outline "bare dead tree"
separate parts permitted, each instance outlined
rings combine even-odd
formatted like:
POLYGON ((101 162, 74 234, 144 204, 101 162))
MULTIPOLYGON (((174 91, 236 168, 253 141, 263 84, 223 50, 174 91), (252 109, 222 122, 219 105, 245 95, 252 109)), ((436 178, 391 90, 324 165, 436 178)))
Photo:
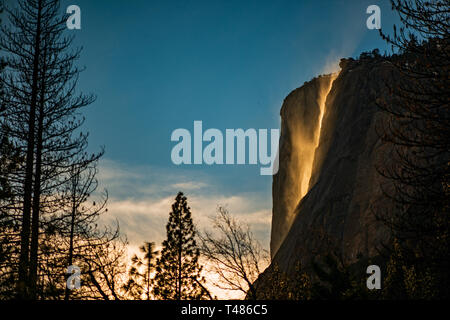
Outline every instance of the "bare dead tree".
MULTIPOLYGON (((67 196, 70 200, 65 211, 61 215, 56 226, 56 228, 66 243, 61 249, 61 254, 66 256, 66 262, 63 269, 74 264, 76 258, 85 253, 88 249, 93 250, 88 246, 105 246, 109 243, 118 240, 119 234, 119 225, 114 229, 106 229, 100 232, 98 225, 98 220, 100 216, 108 211, 106 207, 107 203, 108 195, 106 191, 98 196, 100 198, 93 202, 91 198, 98 186, 98 182, 96 178, 97 170, 97 161, 89 162, 87 166, 83 162, 80 166, 72 165, 70 176, 70 182, 67 186, 67 196)), ((72 292, 66 287, 64 299, 69 300, 72 292)), ((55 220, 51 222, 55 225, 55 220)))
POLYGON ((213 284, 219 288, 234 291, 240 291, 245 294, 248 294, 249 299, 254 299, 257 297, 254 282, 269 262, 268 254, 254 237, 248 225, 239 222, 230 215, 226 208, 220 206, 216 217, 212 218, 212 224, 215 232, 207 231, 198 234, 201 241, 201 254, 207 259, 209 268, 218 275, 219 280, 213 284))
POLYGON ((126 263, 126 248, 127 242, 119 237, 117 240, 100 243, 93 243, 91 241, 98 242, 98 240, 91 240, 84 253, 78 256, 81 266, 84 285, 77 294, 77 299, 108 300, 121 300, 126 299, 126 295, 123 290, 123 286, 126 280, 127 270, 126 263))

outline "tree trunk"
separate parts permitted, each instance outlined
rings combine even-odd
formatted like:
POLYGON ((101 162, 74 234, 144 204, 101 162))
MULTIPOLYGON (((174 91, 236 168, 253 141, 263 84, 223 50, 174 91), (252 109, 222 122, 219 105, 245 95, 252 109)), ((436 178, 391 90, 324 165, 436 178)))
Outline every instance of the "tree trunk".
POLYGON ((31 299, 36 299, 37 295, 37 282, 38 258, 39 236, 39 227, 41 195, 42 156, 43 138, 44 105, 45 98, 44 96, 46 83, 45 85, 46 67, 45 63, 46 51, 44 49, 44 58, 41 83, 41 94, 39 106, 38 127, 37 131, 35 175, 33 193, 33 203, 31 233, 30 264, 29 276, 30 288, 30 295, 31 299))
MULTIPOLYGON (((68 265, 68 266, 72 265, 73 261, 74 239, 74 230, 76 214, 78 205, 77 206, 76 193, 76 188, 78 181, 74 181, 73 183, 72 196, 72 210, 71 219, 69 244, 68 265)), ((70 296, 70 291, 66 284, 65 293, 64 301, 65 300, 69 300, 70 296)), ((79 178, 75 175, 74 179, 75 179, 79 178)))
POLYGON ((38 89, 39 61, 40 54, 41 26, 42 1, 39 1, 38 6, 37 20, 33 64, 33 69, 31 95, 31 100, 28 123, 28 133, 24 188, 23 211, 21 235, 21 245, 19 263, 18 297, 21 299, 30 299, 28 290, 29 286, 28 272, 29 258, 30 230, 32 198, 34 157, 35 135, 35 127, 36 109, 38 89))
POLYGON ((178 219, 179 219, 179 232, 178 247, 179 245, 178 252, 178 273, 177 294, 177 300, 181 300, 181 291, 182 283, 181 285, 182 279, 182 246, 183 242, 182 235, 182 209, 180 208, 178 219))

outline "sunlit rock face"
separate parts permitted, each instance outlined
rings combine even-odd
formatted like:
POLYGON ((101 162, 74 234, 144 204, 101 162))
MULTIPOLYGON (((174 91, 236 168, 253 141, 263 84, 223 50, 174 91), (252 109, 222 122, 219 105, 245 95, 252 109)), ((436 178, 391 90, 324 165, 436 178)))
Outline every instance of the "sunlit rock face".
POLYGON ((272 255, 277 251, 288 232, 295 217, 295 209, 299 202, 308 191, 315 151, 318 145, 321 123, 324 114, 325 100, 336 75, 327 75, 315 78, 289 94, 284 101, 281 111, 281 128, 279 162, 279 170, 273 179, 273 211, 271 239, 270 247, 272 255))
POLYGON ((376 60, 365 61, 342 60, 340 65, 342 69, 335 80, 330 76, 319 77, 292 92, 286 99, 281 110, 282 124, 282 132, 279 154, 279 171, 273 181, 273 220, 271 240, 272 262, 277 264, 281 270, 289 273, 294 271, 297 261, 301 261, 302 265, 307 267, 314 260, 331 251, 339 253, 346 264, 356 263, 357 257, 372 257, 376 255, 381 243, 388 243, 389 233, 375 218, 373 212, 382 195, 380 184, 382 179, 375 170, 380 160, 377 152, 380 144, 376 128, 383 115, 375 104, 375 98, 386 96, 383 78, 390 72, 386 63, 376 60), (326 92, 323 118, 320 122, 320 97, 326 92), (313 143, 318 135, 318 145, 313 143))

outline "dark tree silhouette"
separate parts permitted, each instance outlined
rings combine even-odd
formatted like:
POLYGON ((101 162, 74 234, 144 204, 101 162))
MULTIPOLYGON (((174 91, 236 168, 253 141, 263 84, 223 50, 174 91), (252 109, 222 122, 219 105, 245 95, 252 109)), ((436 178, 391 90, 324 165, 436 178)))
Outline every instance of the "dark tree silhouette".
POLYGON ((219 207, 217 216, 212 219, 212 225, 216 232, 214 235, 211 231, 206 231, 199 235, 201 240, 201 253, 209 262, 211 271, 218 275, 220 281, 214 282, 215 286, 225 290, 241 291, 242 293, 246 294, 248 299, 256 299, 257 294, 254 282, 269 262, 267 251, 262 248, 258 241, 254 238, 249 226, 237 221, 229 213, 224 207, 219 207))
POLYGON ((91 154, 86 153, 88 134, 81 131, 84 120, 80 113, 81 109, 94 101, 94 96, 77 93, 76 87, 79 74, 82 70, 74 66, 82 49, 72 49, 73 36, 66 36, 67 29, 66 24, 67 15, 60 13, 60 0, 21 0, 5 10, 9 21, 1 29, 0 48, 5 52, 6 72, 1 78, 1 85, 4 89, 2 126, 8 133, 9 140, 25 159, 15 174, 7 179, 16 202, 8 211, 20 231, 20 250, 17 267, 11 264, 12 271, 17 270, 17 297, 23 299, 45 298, 50 291, 52 298, 68 297, 70 293, 61 288, 60 275, 82 250, 90 258, 89 249, 101 253, 98 248, 114 240, 118 235, 118 230, 98 230, 95 222, 99 214, 105 211, 106 197, 97 204, 87 207, 86 202, 96 188, 96 163, 103 153, 91 154))
POLYGON ((145 242, 140 248, 141 253, 143 253, 143 258, 135 254, 131 260, 131 266, 128 275, 129 277, 127 282, 123 288, 130 297, 135 300, 151 300, 152 289, 154 280, 152 274, 156 268, 156 259, 159 252, 155 250, 155 242, 145 242))
POLYGON ((450 23, 450 3, 445 0, 391 0, 392 8, 399 13, 402 24, 401 28, 394 27, 394 35, 387 35, 381 32, 382 37, 390 44, 395 53, 389 60, 394 69, 394 82, 391 78, 386 81, 391 95, 383 99, 379 97, 378 104, 388 116, 388 121, 381 127, 380 136, 385 145, 385 161, 379 171, 383 177, 387 178, 384 189, 387 199, 393 202, 396 209, 392 212, 378 211, 377 216, 389 226, 401 249, 393 252, 402 252, 401 262, 406 264, 405 269, 414 266, 417 275, 433 274, 439 292, 438 296, 449 296, 449 232, 449 212, 450 114, 449 110, 450 96, 450 45, 449 41, 450 23))
POLYGON ((93 239, 89 239, 89 244, 86 251, 78 257, 81 262, 82 272, 85 284, 75 298, 80 299, 107 300, 122 300, 127 299, 122 290, 126 273, 126 259, 125 261, 127 241, 119 239, 116 241, 108 241, 93 239))
MULTIPOLYGON (((17 253, 17 228, 14 222, 14 217, 9 213, 14 202, 14 194, 9 180, 11 175, 15 174, 23 160, 20 156, 19 150, 10 142, 8 130, 4 124, 4 119, 6 112, 6 106, 4 103, 4 92, 3 87, 0 87, 0 297, 8 295, 12 292, 10 288, 13 287, 15 280, 13 271, 11 267, 13 259, 17 253)), ((2 58, 0 61, 0 77, 3 76, 3 72, 5 64, 2 58)))
POLYGON ((188 208, 187 199, 182 192, 179 192, 172 207, 166 228, 167 234, 167 238, 162 245, 161 257, 157 261, 155 283, 153 290, 155 297, 166 300, 188 300, 201 299, 208 295, 207 291, 202 284, 203 280, 201 276, 201 272, 202 268, 198 262, 200 252, 195 239, 196 234, 189 206, 188 208))
POLYGON ((13 292, 11 288, 14 287, 15 277, 13 265, 18 252, 17 247, 19 243, 17 224, 13 215, 11 215, 11 209, 14 205, 14 195, 11 187, 9 183, 9 177, 17 171, 22 159, 15 148, 9 141, 6 133, 0 129, 0 297, 5 296, 11 296, 13 292))
MULTIPOLYGON (((60 273, 65 273, 65 270, 68 266, 80 264, 82 268, 86 260, 91 256, 91 252, 96 250, 96 248, 104 248, 114 241, 122 242, 125 240, 120 239, 118 223, 115 228, 102 228, 98 227, 98 220, 101 214, 108 212, 106 207, 108 195, 106 191, 95 201, 91 200, 92 194, 97 191, 98 183, 96 176, 98 171, 96 162, 89 161, 89 167, 84 163, 78 166, 72 165, 70 176, 70 182, 67 186, 67 193, 64 197, 68 197, 70 199, 58 220, 52 223, 64 242, 59 248, 62 256, 66 258, 66 262, 61 264, 63 267, 60 273)), ((66 300, 70 299, 71 291, 66 286, 64 298, 66 300)), ((94 285, 88 278, 84 283, 85 286, 94 285)), ((74 298, 78 298, 76 292, 74 298)))

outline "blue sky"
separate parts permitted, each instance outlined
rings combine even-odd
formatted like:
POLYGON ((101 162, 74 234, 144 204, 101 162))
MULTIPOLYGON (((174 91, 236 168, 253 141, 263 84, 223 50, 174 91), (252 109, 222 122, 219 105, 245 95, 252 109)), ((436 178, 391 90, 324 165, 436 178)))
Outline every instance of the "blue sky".
POLYGON ((247 217, 265 246, 268 246, 271 214, 271 176, 259 176, 259 165, 231 166, 174 166, 169 155, 175 143, 170 141, 171 132, 179 127, 193 130, 193 120, 202 120, 204 128, 218 128, 224 132, 228 128, 280 128, 279 112, 284 98, 293 90, 312 78, 328 70, 341 57, 357 56, 363 51, 379 48, 384 51, 386 46, 376 31, 366 29, 366 8, 375 3, 382 9, 382 28, 391 30, 394 17, 387 0, 258 1, 242 0, 221 1, 73 0, 63 2, 63 8, 76 3, 81 9, 83 30, 69 31, 76 34, 76 44, 84 46, 79 64, 87 68, 80 78, 79 88, 87 93, 91 92, 97 94, 97 101, 85 111, 87 129, 90 133, 90 148, 95 151, 101 146, 106 146, 106 153, 101 165, 101 185, 109 190, 111 217, 118 217, 131 242, 162 239, 170 203, 179 189, 185 191, 200 221, 205 215, 214 214, 216 204, 228 204, 230 211, 240 217, 247 217))

